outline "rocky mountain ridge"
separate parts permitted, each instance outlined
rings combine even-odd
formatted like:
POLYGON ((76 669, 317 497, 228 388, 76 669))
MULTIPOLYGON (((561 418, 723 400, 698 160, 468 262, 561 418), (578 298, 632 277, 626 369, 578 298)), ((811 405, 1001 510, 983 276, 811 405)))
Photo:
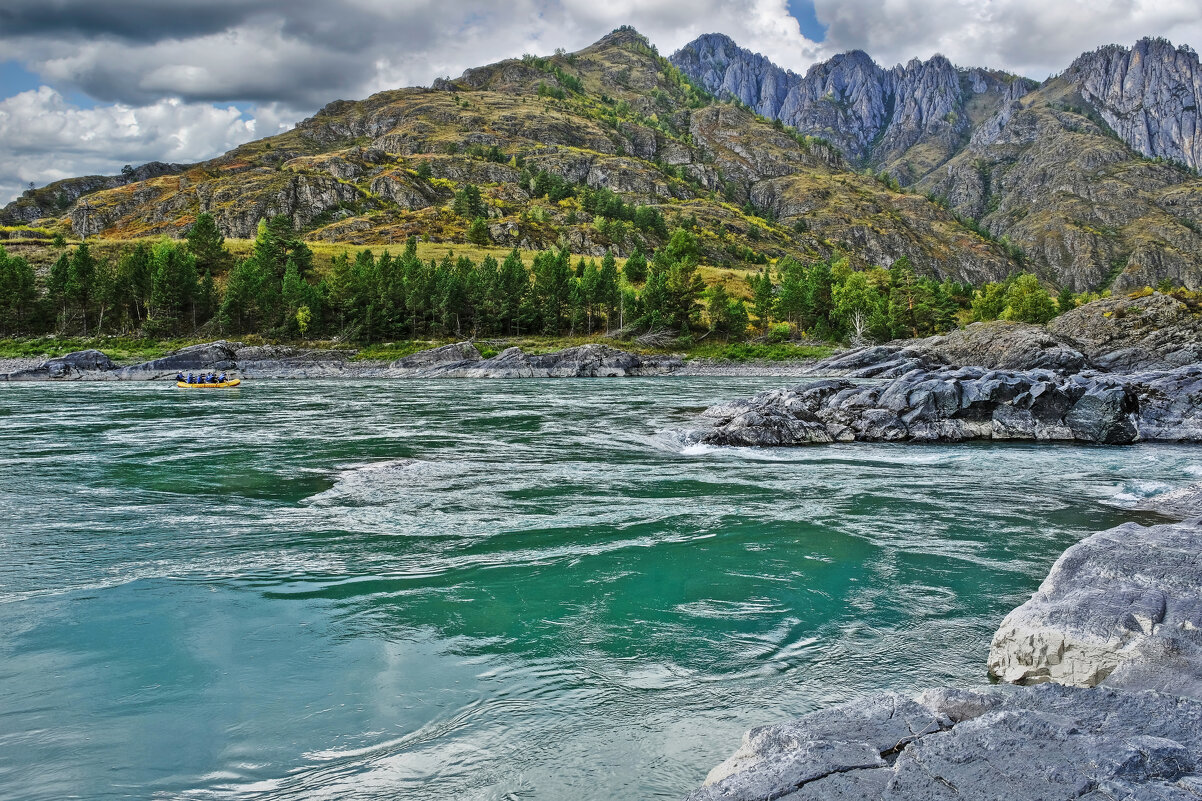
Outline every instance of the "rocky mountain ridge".
POLYGON ((681 69, 717 95, 732 97, 805 133, 827 138, 852 161, 947 204, 962 218, 1021 249, 1026 265, 1050 283, 1078 290, 1129 289, 1166 282, 1195 288, 1202 285, 1202 184, 1196 172, 1199 165, 1198 108, 1202 90, 1202 68, 1193 50, 1146 38, 1130 48, 1112 46, 1081 56, 1062 74, 1041 84, 1001 72, 958 68, 940 56, 885 70, 861 52, 845 53, 813 67, 803 76, 785 71, 718 34, 701 37, 671 57, 681 69))
POLYGON ((183 233, 201 212, 210 212, 226 237, 250 238, 261 218, 284 214, 310 239, 361 245, 420 236, 436 242, 465 242, 474 214, 483 218, 487 244, 528 249, 559 247, 590 256, 659 248, 672 225, 696 227, 706 263, 748 270, 788 254, 807 261, 846 252, 857 266, 885 265, 905 256, 921 273, 977 283, 1004 278, 1020 269, 1004 247, 957 221, 953 214, 922 197, 899 192, 848 170, 841 156, 830 146, 779 128, 741 107, 717 102, 663 58, 633 29, 619 29, 586 49, 545 58, 529 56, 469 70, 457 79, 437 81, 434 87, 387 91, 357 102, 335 101, 288 133, 253 142, 181 172, 95 192, 60 216, 38 221, 46 227, 118 239, 183 233), (480 187, 482 207, 467 214, 456 211, 455 197, 469 185, 480 187), (655 210, 667 223, 636 228, 632 215, 637 205, 655 210), (588 192, 611 192, 625 207, 606 199, 602 212, 581 201, 588 192))

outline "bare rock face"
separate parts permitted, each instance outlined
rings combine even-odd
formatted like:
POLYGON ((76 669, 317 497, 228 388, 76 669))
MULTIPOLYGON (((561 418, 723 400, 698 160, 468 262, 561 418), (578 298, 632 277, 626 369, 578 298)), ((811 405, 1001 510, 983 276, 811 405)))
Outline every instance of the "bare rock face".
POLYGON ((1112 45, 1081 56, 1067 71, 1080 84, 1082 95, 1096 107, 1109 126, 1131 147, 1144 155, 1163 158, 1185 164, 1195 169, 1202 167, 1202 81, 1202 68, 1197 53, 1187 46, 1175 47, 1164 39, 1144 38, 1131 48, 1112 45))
POLYGON ((921 141, 950 152, 969 129, 965 105, 974 95, 1001 91, 1004 84, 993 74, 980 70, 959 70, 941 55, 924 62, 915 59, 886 71, 861 50, 844 53, 811 67, 804 76, 779 67, 760 54, 745 50, 724 34, 704 34, 670 57, 675 65, 709 91, 721 97, 733 97, 767 118, 778 119, 802 132, 828 139, 851 160, 890 161, 921 141))
POLYGON ((1182 523, 1146 527, 1130 524, 1095 534, 1064 552, 1034 597, 1006 617, 990 645, 989 673, 1006 682, 1030 684, 1050 681, 1080 687, 1105 686, 1133 689, 1152 689, 1202 699, 1202 517, 1182 523))
POLYGON ((1032 688, 994 688, 978 691, 931 689, 913 699, 889 692, 849 702, 795 720, 750 731, 737 754, 709 775, 706 785, 688 796, 688 801, 760 801, 771 798, 792 801, 944 801, 996 801, 1000 799, 1191 799, 1202 786, 1202 703, 1168 695, 1043 685, 1032 688))
POLYGON ((1181 301, 1169 295, 1155 293, 1134 299, 1123 296, 1096 301, 1056 317, 1047 326, 1047 335, 1080 350, 1094 368, 1116 372, 1128 372, 1134 370, 1169 370, 1202 361, 1202 317, 1192 311, 1181 301))

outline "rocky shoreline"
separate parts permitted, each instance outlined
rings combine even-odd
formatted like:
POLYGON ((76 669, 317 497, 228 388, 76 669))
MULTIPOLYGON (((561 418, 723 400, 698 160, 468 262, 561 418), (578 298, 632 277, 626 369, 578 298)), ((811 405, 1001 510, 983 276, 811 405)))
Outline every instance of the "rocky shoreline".
POLYGON ((990 687, 929 689, 912 698, 895 693, 880 693, 747 733, 737 753, 710 772, 704 786, 688 796, 688 801, 756 801, 767 798, 794 801, 973 799, 1195 799, 1202 795, 1202 556, 1202 505, 1194 504, 1190 521, 1146 527, 1130 524, 1091 536, 1063 554, 1033 598, 1006 617, 992 643, 988 670, 1005 684, 990 687))
POLYGON ((578 346, 547 354, 527 354, 519 348, 509 348, 487 359, 469 342, 456 343, 417 353, 391 362, 353 361, 353 352, 276 346, 246 346, 238 342, 218 341, 184 348, 161 358, 134 365, 120 367, 99 350, 85 350, 33 363, 17 363, 17 369, 0 374, 0 381, 49 381, 53 380, 130 381, 174 380, 178 372, 224 372, 246 379, 256 379, 497 378, 625 377, 664 375, 681 371, 684 362, 675 356, 647 357, 596 344, 578 346))
POLYGON ((817 381, 764 393, 709 408, 685 436, 698 443, 734 446, 789 446, 854 441, 956 442, 971 440, 1082 441, 1110 445, 1152 440, 1202 442, 1202 320, 1172 296, 1155 294, 1140 298, 1107 299, 1062 315, 1046 327, 1001 322, 976 324, 943 336, 897 344, 861 348, 820 361, 805 371, 817 381))
MULTIPOLYGON (((1006 617, 992 640, 987 667, 997 686, 929 689, 912 698, 885 692, 749 732, 735 755, 713 770, 689 801, 928 799, 1196 799, 1202 797, 1202 484, 1153 496, 1139 507, 1181 522, 1149 526, 1129 524, 1095 534, 1065 551, 1033 597, 1006 617)), ((1123 444, 1143 440, 1202 442, 1202 322, 1177 299, 1155 295, 1103 301, 1061 316, 1046 327, 994 323, 974 325, 943 337, 852 351, 821 362, 810 371, 817 381, 710 408, 689 435, 693 440, 724 445, 779 446, 855 440, 916 442, 1015 439, 1123 444)))

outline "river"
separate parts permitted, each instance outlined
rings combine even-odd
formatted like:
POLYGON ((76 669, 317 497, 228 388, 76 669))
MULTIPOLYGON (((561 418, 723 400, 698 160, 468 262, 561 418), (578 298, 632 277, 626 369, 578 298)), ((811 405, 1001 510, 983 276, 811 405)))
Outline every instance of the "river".
POLYGON ((1112 504, 1197 479, 1202 470, 1198 449, 1155 444, 1118 448, 1014 444, 935 446, 861 444, 760 451, 689 446, 673 433, 706 405, 782 384, 777 377, 525 381, 259 382, 224 392, 184 392, 160 383, 0 384, 0 796, 6 799, 679 799, 736 748, 743 731, 875 690, 984 683, 988 641, 1003 616, 1031 594, 1061 551, 1086 534, 1136 517, 1112 504))

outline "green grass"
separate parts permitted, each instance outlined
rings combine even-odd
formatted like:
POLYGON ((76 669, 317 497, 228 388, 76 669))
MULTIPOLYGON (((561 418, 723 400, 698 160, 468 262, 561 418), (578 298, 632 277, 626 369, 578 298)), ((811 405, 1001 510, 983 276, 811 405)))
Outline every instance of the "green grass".
POLYGON ((832 345, 796 345, 787 343, 775 344, 741 343, 714 343, 695 345, 688 349, 686 357, 690 359, 709 359, 719 361, 744 362, 755 361, 771 361, 776 362, 817 360, 831 355, 838 349, 832 345))
POLYGON ((117 363, 136 363, 157 358, 180 348, 211 340, 198 338, 169 340, 123 337, 94 337, 90 338, 72 337, 43 337, 31 338, 0 339, 0 358, 48 358, 88 349, 101 350, 117 363))
MULTIPOLYGON (((518 337, 480 341, 474 344, 486 359, 509 347, 519 347, 530 355, 545 354, 580 345, 595 343, 646 355, 681 353, 688 359, 704 359, 735 362, 763 361, 782 362, 820 359, 832 354, 837 349, 832 345, 758 344, 748 343, 708 343, 650 348, 597 335, 590 337, 518 337)), ((113 336, 86 338, 76 337, 0 338, 0 358, 49 358, 87 349, 101 350, 119 364, 131 364, 158 358, 181 348, 212 340, 204 338, 189 338, 166 340, 113 336)), ((352 360, 388 362, 456 341, 452 340, 419 340, 364 345, 358 348, 352 360)), ((318 341, 275 342, 309 348, 343 350, 357 348, 353 345, 318 341)), ((256 335, 237 338, 247 344, 262 344, 266 341, 256 335)))

